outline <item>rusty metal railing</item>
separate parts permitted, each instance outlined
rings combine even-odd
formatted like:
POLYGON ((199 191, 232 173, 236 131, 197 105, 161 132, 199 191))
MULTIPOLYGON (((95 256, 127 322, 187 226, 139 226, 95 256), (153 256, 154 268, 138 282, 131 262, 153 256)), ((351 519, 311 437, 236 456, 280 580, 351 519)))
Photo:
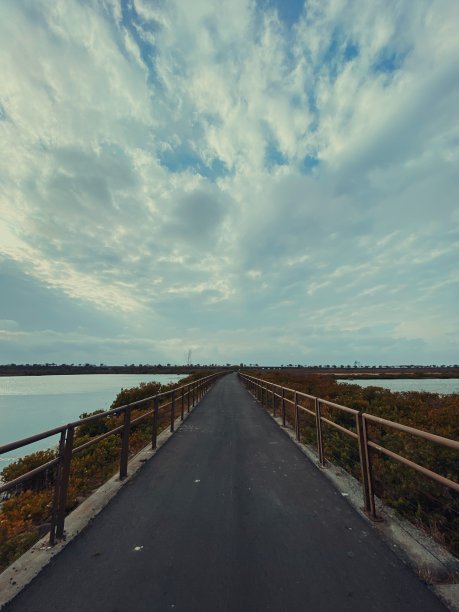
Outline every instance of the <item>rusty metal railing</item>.
POLYGON ((373 472, 371 449, 415 470, 441 484, 459 493, 459 483, 443 476, 382 446, 370 438, 369 424, 377 425, 397 431, 407 433, 454 450, 459 451, 459 442, 451 439, 440 436, 365 413, 268 381, 238 372, 239 376, 244 382, 250 393, 276 417, 278 407, 280 406, 283 427, 288 426, 286 419, 286 403, 290 403, 294 409, 294 423, 289 425, 295 430, 296 439, 300 442, 300 433, 299 414, 300 410, 315 419, 317 453, 319 465, 325 468, 326 462, 324 447, 324 435, 322 424, 325 423, 357 441, 361 476, 364 510, 372 520, 381 520, 376 511, 373 472), (325 406, 351 416, 353 419, 355 431, 341 425, 324 416, 321 409, 325 406), (314 408, 309 408, 298 403, 300 398, 309 403, 314 408), (287 394, 291 394, 291 398, 287 398, 287 394))
POLYGON ((170 410, 170 431, 174 432, 177 406, 178 401, 181 420, 198 403, 216 379, 227 372, 219 372, 184 385, 119 407, 86 417, 58 427, 0 446, 0 455, 55 435, 60 434, 57 457, 6 483, 0 483, 0 494, 17 489, 22 484, 39 474, 48 470, 55 469, 50 532, 50 544, 53 545, 64 536, 64 527, 72 457, 86 449, 117 433, 121 433, 121 446, 119 458, 119 478, 124 479, 127 475, 130 434, 132 427, 147 418, 151 418, 152 426, 151 445, 153 450, 157 448, 157 441, 160 410, 170 410), (123 414, 122 424, 74 448, 75 430, 82 425, 123 414), (132 410, 150 405, 153 403, 153 408, 131 420, 132 410))

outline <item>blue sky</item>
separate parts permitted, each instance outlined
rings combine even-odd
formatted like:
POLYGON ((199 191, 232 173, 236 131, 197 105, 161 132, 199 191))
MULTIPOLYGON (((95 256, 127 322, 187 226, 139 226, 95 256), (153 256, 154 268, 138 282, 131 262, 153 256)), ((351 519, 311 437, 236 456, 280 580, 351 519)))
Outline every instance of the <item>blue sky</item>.
POLYGON ((224 4, 209 0, 5 0, 0 7, 1 84, 0 89, 0 362, 182 363, 191 348, 195 362, 318 363, 458 363, 459 139, 459 40, 457 33, 459 6, 456 0, 378 1, 365 3, 349 0, 235 0, 224 4))

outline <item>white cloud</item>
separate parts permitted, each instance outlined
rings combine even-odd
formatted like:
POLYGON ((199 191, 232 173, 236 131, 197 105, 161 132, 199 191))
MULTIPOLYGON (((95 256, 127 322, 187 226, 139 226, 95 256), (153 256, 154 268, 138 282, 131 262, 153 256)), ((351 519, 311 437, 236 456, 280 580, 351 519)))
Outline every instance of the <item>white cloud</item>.
MULTIPOLYGON (((404 351, 408 362, 431 351, 443 361, 454 358, 447 336, 456 329, 458 221, 459 95, 457 60, 459 45, 454 27, 459 11, 454 0, 364 4, 351 0, 311 1, 294 27, 287 26, 274 10, 263 10, 247 0, 225 4, 217 11, 212 1, 152 3, 146 1, 76 2, 23 2, 5 2, 0 9, 0 35, 4 60, 0 98, 0 233, 3 262, 15 261, 30 279, 61 293, 68 300, 116 316, 138 352, 170 350, 181 361, 184 343, 207 348, 208 360, 241 360, 286 362, 307 359, 393 361, 404 351)), ((6 307, 0 318, 17 321, 23 354, 55 344, 73 361, 70 348, 93 343, 124 361, 125 339, 78 333, 82 320, 57 339, 40 329, 31 330, 25 313, 21 319, 6 307)), ((13 339, 0 358, 9 362, 13 339)))

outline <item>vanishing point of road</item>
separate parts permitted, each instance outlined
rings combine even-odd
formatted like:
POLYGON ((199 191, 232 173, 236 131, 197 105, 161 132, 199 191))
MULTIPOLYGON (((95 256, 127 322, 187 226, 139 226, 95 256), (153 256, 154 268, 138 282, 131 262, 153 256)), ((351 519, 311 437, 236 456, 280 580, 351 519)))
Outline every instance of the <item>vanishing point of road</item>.
POLYGON ((398 559, 385 542, 279 428, 232 374, 219 380, 174 435, 101 512, 6 608, 5 612, 217 612, 373 612, 444 612, 446 608, 409 568, 398 559))

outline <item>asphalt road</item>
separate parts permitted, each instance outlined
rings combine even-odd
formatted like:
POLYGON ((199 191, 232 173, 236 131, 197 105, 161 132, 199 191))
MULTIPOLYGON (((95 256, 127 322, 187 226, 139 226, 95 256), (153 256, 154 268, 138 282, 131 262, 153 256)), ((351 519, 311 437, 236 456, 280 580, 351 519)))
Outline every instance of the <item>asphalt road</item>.
POLYGON ((394 554, 390 549, 286 436, 240 384, 236 375, 228 375, 217 383, 174 436, 93 521, 5 610, 9 612, 125 612, 162 611, 207 612, 318 611, 445 612, 442 604, 394 554))

